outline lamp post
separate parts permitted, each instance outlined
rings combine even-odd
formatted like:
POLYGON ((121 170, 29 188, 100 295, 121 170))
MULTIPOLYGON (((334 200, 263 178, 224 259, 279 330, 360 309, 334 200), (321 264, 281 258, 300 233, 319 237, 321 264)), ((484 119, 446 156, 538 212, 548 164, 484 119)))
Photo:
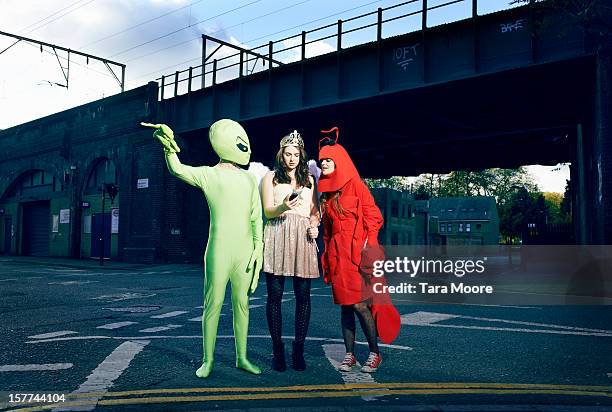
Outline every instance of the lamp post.
POLYGON ((117 186, 111 183, 104 183, 102 191, 102 229, 100 233, 99 243, 100 245, 100 252, 99 263, 102 267, 103 264, 104 254, 105 223, 104 219, 105 209, 105 205, 106 195, 108 195, 108 199, 110 199, 112 205, 117 194, 119 190, 117 186))

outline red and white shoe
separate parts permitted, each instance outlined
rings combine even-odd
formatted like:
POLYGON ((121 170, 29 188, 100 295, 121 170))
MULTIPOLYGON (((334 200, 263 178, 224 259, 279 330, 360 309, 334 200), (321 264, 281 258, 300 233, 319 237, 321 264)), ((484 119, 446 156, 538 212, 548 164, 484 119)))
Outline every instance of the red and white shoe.
POLYGON ((349 372, 351 371, 353 366, 356 365, 356 359, 353 353, 346 353, 346 354, 341 364, 339 365, 338 370, 341 371, 345 372, 349 372))
POLYGON ((375 352, 370 352, 369 356, 366 362, 362 368, 361 367, 361 372, 368 373, 373 373, 377 371, 382 362, 382 358, 381 358, 380 354, 374 353, 375 352))

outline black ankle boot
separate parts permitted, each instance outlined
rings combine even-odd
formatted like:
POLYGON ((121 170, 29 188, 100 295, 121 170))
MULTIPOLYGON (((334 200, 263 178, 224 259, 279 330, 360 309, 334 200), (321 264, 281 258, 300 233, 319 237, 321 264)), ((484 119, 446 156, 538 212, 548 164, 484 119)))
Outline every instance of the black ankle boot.
POLYGON ((280 345, 273 345, 273 349, 272 368, 277 371, 282 372, 286 370, 286 362, 285 357, 284 344, 280 342, 280 345))
POLYGON ((306 365, 304 357, 304 343, 293 342, 292 361, 292 365, 294 370, 299 371, 303 371, 306 369, 306 365))

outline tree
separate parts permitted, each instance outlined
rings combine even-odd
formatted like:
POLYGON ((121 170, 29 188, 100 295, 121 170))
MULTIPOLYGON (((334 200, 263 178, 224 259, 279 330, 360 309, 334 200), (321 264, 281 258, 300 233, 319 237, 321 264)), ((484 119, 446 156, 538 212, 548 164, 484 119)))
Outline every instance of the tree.
POLYGON ((571 222, 572 209, 571 182, 570 180, 566 180, 566 185, 564 195, 562 200, 560 204, 560 213, 565 217, 566 221, 571 222))
MULTIPOLYGON (((598 47, 605 47, 609 48, 612 40, 612 5, 609 0, 548 0, 544 1, 522 0, 512 0, 509 4, 523 4, 532 3, 535 10, 546 12, 555 11, 560 12, 568 21, 564 27, 571 27, 578 26, 582 28, 587 36, 599 38, 598 47)), ((533 22, 541 27, 558 24, 557 19, 546 19, 547 14, 542 13, 542 17, 533 22)))
POLYGON ((417 188, 413 195, 415 200, 428 200, 430 197, 430 195, 427 188, 422 184, 420 184, 417 188))

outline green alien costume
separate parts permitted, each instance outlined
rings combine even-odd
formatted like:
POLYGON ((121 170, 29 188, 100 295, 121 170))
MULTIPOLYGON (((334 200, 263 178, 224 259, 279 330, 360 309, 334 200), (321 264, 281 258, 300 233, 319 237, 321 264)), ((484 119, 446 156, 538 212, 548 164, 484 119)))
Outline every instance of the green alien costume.
POLYGON ((209 131, 209 139, 214 150, 220 158, 220 163, 213 167, 204 166, 194 167, 183 165, 176 154, 180 149, 174 140, 172 129, 165 125, 142 124, 157 129, 154 134, 164 147, 169 172, 189 184, 201 189, 206 197, 210 212, 209 236, 204 258, 204 307, 202 320, 203 338, 203 364, 196 372, 197 377, 205 378, 209 376, 213 368, 215 344, 219 319, 228 279, 231 283, 233 318, 236 352, 236 367, 254 374, 262 373, 260 369, 248 361, 246 354, 249 316, 248 294, 255 291, 262 263, 263 243, 262 208, 256 177, 235 165, 248 165, 251 153, 249 140, 245 130, 236 122, 226 118, 213 123, 209 131))

